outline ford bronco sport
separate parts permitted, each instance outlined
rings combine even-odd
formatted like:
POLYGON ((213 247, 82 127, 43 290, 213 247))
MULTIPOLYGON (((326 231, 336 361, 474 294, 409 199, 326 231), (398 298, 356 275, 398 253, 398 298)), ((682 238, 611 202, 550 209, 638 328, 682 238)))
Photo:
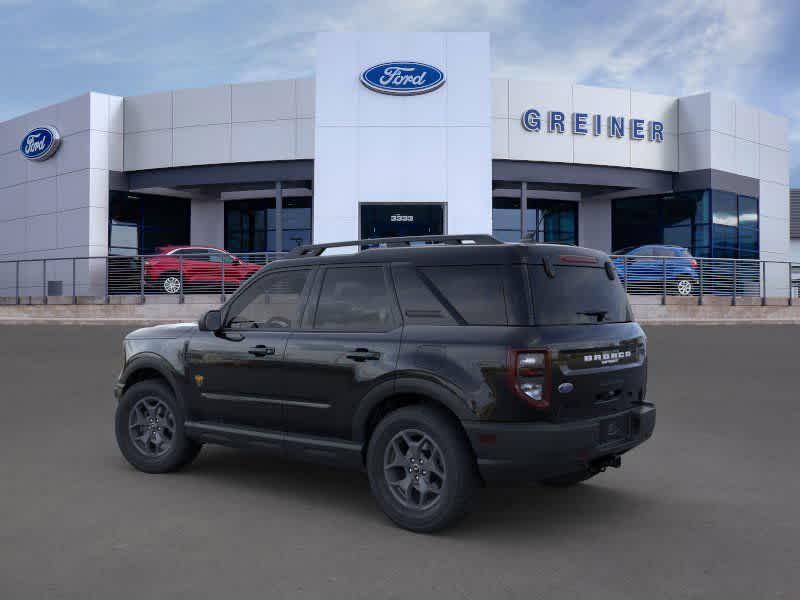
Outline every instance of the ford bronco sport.
POLYGON ((646 335, 633 319, 626 295, 608 256, 598 251, 560 245, 502 243, 487 235, 368 240, 302 247, 258 272, 219 310, 211 310, 197 323, 142 328, 124 338, 125 363, 117 384, 116 438, 123 455, 134 467, 149 473, 171 472, 193 461, 204 443, 256 448, 288 457, 365 470, 376 501, 392 521, 410 530, 427 532, 447 527, 468 511, 475 487, 498 480, 533 481, 560 486, 576 484, 620 463, 620 456, 652 436, 656 408, 646 400, 646 335), (355 245, 362 251, 350 254, 324 254, 327 249, 355 245))

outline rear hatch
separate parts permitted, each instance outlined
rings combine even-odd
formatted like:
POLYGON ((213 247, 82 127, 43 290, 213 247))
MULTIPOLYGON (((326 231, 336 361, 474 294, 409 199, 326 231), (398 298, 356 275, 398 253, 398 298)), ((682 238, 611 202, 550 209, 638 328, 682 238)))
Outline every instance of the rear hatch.
POLYGON ((604 255, 575 250, 545 256, 540 263, 528 266, 534 317, 540 346, 549 351, 549 379, 546 383, 550 396, 550 409, 553 420, 561 422, 614 415, 644 401, 646 390, 646 341, 643 331, 633 320, 627 296, 612 265, 604 255))

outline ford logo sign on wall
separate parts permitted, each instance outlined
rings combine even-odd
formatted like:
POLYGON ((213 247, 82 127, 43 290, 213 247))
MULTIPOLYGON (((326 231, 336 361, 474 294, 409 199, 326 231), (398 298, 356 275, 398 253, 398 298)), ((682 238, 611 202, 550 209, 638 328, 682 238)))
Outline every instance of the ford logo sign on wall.
POLYGON ((445 78, 443 71, 431 65, 415 62, 386 62, 371 67, 363 71, 360 79, 365 86, 374 91, 387 94, 400 95, 412 95, 430 92, 438 88, 444 84, 445 78))
POLYGON ((31 160, 45 160, 54 155, 60 144, 61 138, 59 132, 53 127, 38 127, 28 132, 24 137, 20 145, 20 152, 27 158, 31 160))

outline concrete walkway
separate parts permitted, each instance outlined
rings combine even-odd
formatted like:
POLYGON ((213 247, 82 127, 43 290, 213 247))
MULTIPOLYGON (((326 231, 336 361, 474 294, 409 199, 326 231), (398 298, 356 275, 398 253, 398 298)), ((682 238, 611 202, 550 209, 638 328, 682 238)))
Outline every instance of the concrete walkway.
MULTIPOLYGON (((196 321, 206 311, 220 306, 220 295, 208 296, 187 296, 183 305, 174 297, 148 297, 143 305, 139 303, 139 297, 113 297, 108 305, 101 299, 78 298, 78 304, 72 304, 72 299, 50 299, 48 304, 41 304, 41 299, 34 299, 35 304, 0 304, 0 323, 121 324, 153 324, 158 323, 196 321)), ((708 297, 704 299, 703 305, 698 305, 696 298, 667 297, 667 304, 662 305, 660 296, 646 297, 632 297, 632 304, 636 320, 644 324, 738 324, 751 323, 800 324, 800 300, 790 307, 786 298, 767 298, 763 307, 759 298, 738 298, 735 307, 729 298, 708 297)))

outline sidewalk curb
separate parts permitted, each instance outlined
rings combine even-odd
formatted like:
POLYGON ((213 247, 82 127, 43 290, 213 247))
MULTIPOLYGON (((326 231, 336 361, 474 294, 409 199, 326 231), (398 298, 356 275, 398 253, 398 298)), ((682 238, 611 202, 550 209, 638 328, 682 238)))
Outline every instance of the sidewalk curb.
MULTIPOLYGON (((49 325, 64 325, 125 326, 129 325, 138 327, 195 321, 177 318, 172 319, 112 318, 58 317, 32 317, 28 318, 12 317, 0 317, 0 326, 7 325, 30 325, 34 326, 49 325)), ((800 319, 656 319, 652 320, 645 319, 635 321, 644 326, 724 326, 747 325, 800 325, 800 319)))
POLYGON ((0 317, 0 326, 7 325, 93 325, 101 326, 106 325, 121 325, 144 326, 166 324, 182 322, 180 319, 148 319, 126 318, 94 318, 72 317, 44 317, 40 318, 36 317, 29 318, 7 317, 0 317))

